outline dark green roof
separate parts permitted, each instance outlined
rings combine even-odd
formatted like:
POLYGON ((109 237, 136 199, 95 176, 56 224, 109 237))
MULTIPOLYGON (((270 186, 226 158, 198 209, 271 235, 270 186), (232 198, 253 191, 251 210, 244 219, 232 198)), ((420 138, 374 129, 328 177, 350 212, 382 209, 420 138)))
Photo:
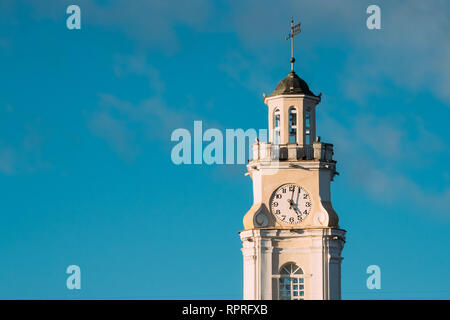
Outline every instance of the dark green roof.
POLYGON ((286 78, 280 81, 275 90, 268 96, 270 97, 279 95, 294 94, 303 94, 315 97, 318 97, 311 92, 306 82, 302 79, 293 71, 291 71, 286 78))

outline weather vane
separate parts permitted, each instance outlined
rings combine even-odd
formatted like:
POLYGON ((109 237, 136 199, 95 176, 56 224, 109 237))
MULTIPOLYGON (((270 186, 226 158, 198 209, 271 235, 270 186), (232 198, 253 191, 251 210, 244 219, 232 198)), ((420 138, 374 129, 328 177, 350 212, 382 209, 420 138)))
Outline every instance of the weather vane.
POLYGON ((293 50, 294 42, 294 36, 300 33, 301 32, 300 25, 301 27, 301 23, 294 25, 294 21, 292 16, 291 19, 291 29, 289 34, 286 38, 286 40, 292 39, 291 40, 291 60, 290 58, 291 66, 291 72, 294 72, 294 64, 295 60, 294 55, 294 48, 293 50))

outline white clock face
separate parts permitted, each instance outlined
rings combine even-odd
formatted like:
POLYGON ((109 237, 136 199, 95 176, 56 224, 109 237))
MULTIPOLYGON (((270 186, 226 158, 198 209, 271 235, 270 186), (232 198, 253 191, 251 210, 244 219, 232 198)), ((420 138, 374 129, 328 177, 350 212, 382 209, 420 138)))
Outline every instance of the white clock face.
POLYGON ((297 224, 303 221, 310 213, 312 204, 311 197, 305 189, 293 184, 286 184, 281 186, 273 193, 270 204, 271 212, 281 221, 290 224, 297 224))

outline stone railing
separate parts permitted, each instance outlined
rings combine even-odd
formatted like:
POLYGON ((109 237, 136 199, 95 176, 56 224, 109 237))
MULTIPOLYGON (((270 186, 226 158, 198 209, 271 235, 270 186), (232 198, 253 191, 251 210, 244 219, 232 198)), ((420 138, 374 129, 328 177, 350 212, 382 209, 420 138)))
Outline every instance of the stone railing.
POLYGON ((249 161, 259 160, 264 161, 278 160, 283 161, 312 160, 332 161, 333 151, 333 145, 331 144, 320 142, 315 142, 311 145, 287 144, 279 144, 277 145, 269 143, 262 143, 261 142, 253 144, 253 159, 249 161))

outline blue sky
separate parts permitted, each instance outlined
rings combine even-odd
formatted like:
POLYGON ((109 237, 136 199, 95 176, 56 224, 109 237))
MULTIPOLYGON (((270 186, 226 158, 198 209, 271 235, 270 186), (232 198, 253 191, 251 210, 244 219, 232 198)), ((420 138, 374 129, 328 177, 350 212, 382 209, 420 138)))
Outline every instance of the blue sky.
POLYGON ((289 70, 290 45, 285 40, 291 15, 302 22, 302 32, 295 42, 296 72, 307 81, 313 93, 324 93, 318 109, 318 131, 323 140, 334 144, 339 173, 332 185, 332 200, 342 227, 348 231, 342 270, 343 299, 450 298, 448 235, 450 228, 450 151, 448 121, 450 114, 450 4, 445 1, 372 2, 360 1, 232 1, 134 1, 131 7, 129 1, 0 1, 0 298, 73 299, 128 298, 145 299, 240 299, 242 295, 242 260, 238 233, 242 228, 242 217, 252 204, 251 182, 243 165, 173 165, 170 155, 173 145, 169 136, 175 128, 193 129, 193 120, 203 120, 203 128, 267 128, 267 116, 261 93, 270 93, 289 70), (372 292, 366 288, 366 267, 373 264, 381 266, 382 290, 372 292), (82 274, 82 289, 69 291, 65 286, 67 265, 79 264, 82 274), (366 7, 375 3, 381 7, 382 30, 371 31, 366 28, 366 7), (72 3, 81 7, 82 30, 66 29, 66 7, 72 3))

